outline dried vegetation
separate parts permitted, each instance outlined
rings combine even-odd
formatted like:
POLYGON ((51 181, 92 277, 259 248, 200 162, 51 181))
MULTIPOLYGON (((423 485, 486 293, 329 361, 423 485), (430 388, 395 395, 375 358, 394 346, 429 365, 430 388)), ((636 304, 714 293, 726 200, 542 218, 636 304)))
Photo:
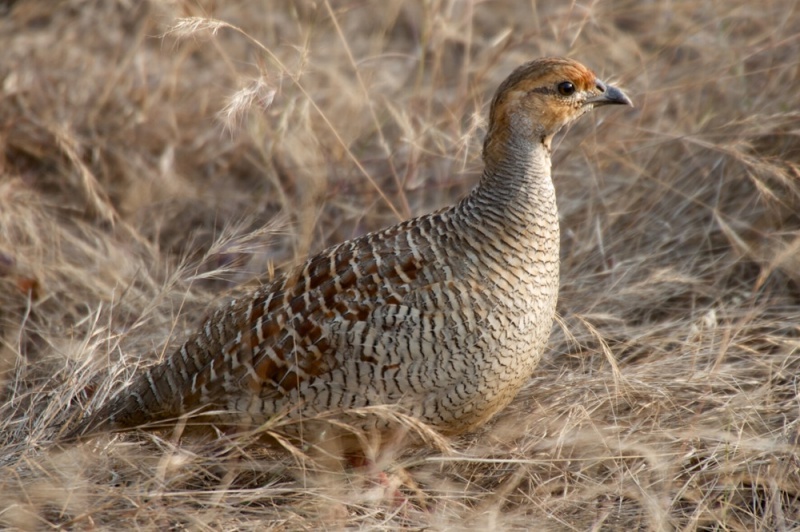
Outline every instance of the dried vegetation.
POLYGON ((21 0, 2 3, 0 26, 0 527, 237 530, 255 529, 382 528, 590 530, 791 530, 800 524, 800 287, 800 11, 792 0, 549 2, 388 1, 379 3, 318 2, 21 0), (515 66, 534 56, 572 55, 625 88, 638 107, 596 114, 561 137, 554 162, 563 229, 561 317, 543 364, 513 404, 480 432, 426 447, 393 446, 374 458, 386 475, 383 482, 302 448, 278 453, 248 441, 178 442, 169 433, 105 438, 60 451, 50 448, 54 428, 81 409, 96 407, 136 371, 167 353, 221 298, 249 289, 276 269, 324 246, 447 204, 470 188, 480 170, 480 147, 488 99, 499 81, 515 66))

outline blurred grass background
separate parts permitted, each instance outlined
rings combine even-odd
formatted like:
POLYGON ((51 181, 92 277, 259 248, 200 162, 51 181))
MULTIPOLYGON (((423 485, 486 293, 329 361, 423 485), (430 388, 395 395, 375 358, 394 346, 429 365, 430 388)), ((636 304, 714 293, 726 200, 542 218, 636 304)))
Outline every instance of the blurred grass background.
POLYGON ((0 5, 0 526, 23 529, 70 528, 190 528, 202 530, 361 528, 600 530, 792 530, 800 521, 798 349, 800 326, 800 9, 795 1, 695 0, 606 1, 579 3, 436 1, 50 1, 17 0, 0 5), (252 288, 279 269, 329 245, 451 203, 477 182, 488 101, 499 82, 520 63, 543 55, 568 55, 592 67, 601 79, 624 87, 637 108, 593 114, 558 139, 553 168, 562 222, 562 282, 559 315, 544 362, 513 404, 482 430, 452 441, 449 449, 396 448, 382 460, 391 486, 402 484, 405 502, 357 472, 324 468, 301 452, 274 454, 243 442, 215 448, 153 436, 110 437, 60 452, 47 448, 54 428, 77 409, 98 405, 140 368, 169 352, 219 301, 252 288))

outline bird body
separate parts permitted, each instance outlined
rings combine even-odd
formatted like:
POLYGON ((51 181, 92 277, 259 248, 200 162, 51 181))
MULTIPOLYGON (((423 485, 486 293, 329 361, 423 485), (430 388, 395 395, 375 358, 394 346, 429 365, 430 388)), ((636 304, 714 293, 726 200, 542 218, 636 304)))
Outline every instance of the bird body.
MULTIPOLYGON (((609 103, 631 104, 620 90, 606 86, 582 65, 569 59, 550 58, 533 61, 517 69, 499 88, 493 100, 484 151, 485 168, 479 186, 454 206, 330 247, 246 297, 219 308, 171 357, 143 372, 134 383, 66 433, 65 440, 105 431, 128 430, 193 413, 212 423, 240 428, 256 427, 279 415, 301 420, 327 413, 368 406, 391 405, 447 434, 457 434, 480 425, 510 402, 538 364, 552 326, 559 285, 559 227, 555 193, 550 173, 550 140, 559 129, 593 107, 609 103)), ((367 417, 358 421, 363 428, 385 428, 385 420, 367 417)))

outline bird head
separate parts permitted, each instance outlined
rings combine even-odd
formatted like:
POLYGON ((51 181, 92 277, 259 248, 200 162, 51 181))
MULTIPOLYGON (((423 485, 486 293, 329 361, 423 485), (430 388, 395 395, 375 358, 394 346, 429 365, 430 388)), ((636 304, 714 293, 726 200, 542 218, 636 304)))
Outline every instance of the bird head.
POLYGON ((614 104, 633 105, 630 99, 620 90, 597 79, 593 72, 574 60, 563 58, 542 58, 527 63, 517 68, 499 87, 493 99, 490 110, 489 129, 484 145, 484 158, 490 157, 494 150, 503 152, 512 144, 540 142, 549 150, 552 137, 563 127, 596 107, 614 104))

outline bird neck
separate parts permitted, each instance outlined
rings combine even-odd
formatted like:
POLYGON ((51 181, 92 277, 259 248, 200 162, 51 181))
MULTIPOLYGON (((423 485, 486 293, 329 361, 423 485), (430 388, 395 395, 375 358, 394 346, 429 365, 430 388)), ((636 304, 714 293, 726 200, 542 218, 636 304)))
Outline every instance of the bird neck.
POLYGON ((528 211, 543 201, 555 210, 555 203, 551 175, 551 143, 554 131, 546 131, 546 127, 532 118, 530 113, 504 111, 502 104, 496 103, 492 107, 487 134, 484 142, 483 155, 485 167, 481 181, 476 191, 477 195, 488 195, 505 206, 528 211))
POLYGON ((494 146, 492 151, 484 154, 485 168, 478 188, 497 195, 501 193, 510 200, 519 199, 519 194, 525 195, 529 192, 538 190, 541 186, 551 184, 551 163, 549 142, 534 141, 512 137, 501 146, 494 146))
POLYGON ((480 183, 467 198, 470 208, 475 209, 479 215, 489 217, 502 224, 506 230, 518 233, 522 237, 530 231, 532 225, 545 226, 551 230, 558 231, 557 209, 551 174, 550 144, 548 139, 531 135, 510 135, 505 132, 505 136, 500 143, 497 138, 487 138, 484 153, 485 168, 480 183))

